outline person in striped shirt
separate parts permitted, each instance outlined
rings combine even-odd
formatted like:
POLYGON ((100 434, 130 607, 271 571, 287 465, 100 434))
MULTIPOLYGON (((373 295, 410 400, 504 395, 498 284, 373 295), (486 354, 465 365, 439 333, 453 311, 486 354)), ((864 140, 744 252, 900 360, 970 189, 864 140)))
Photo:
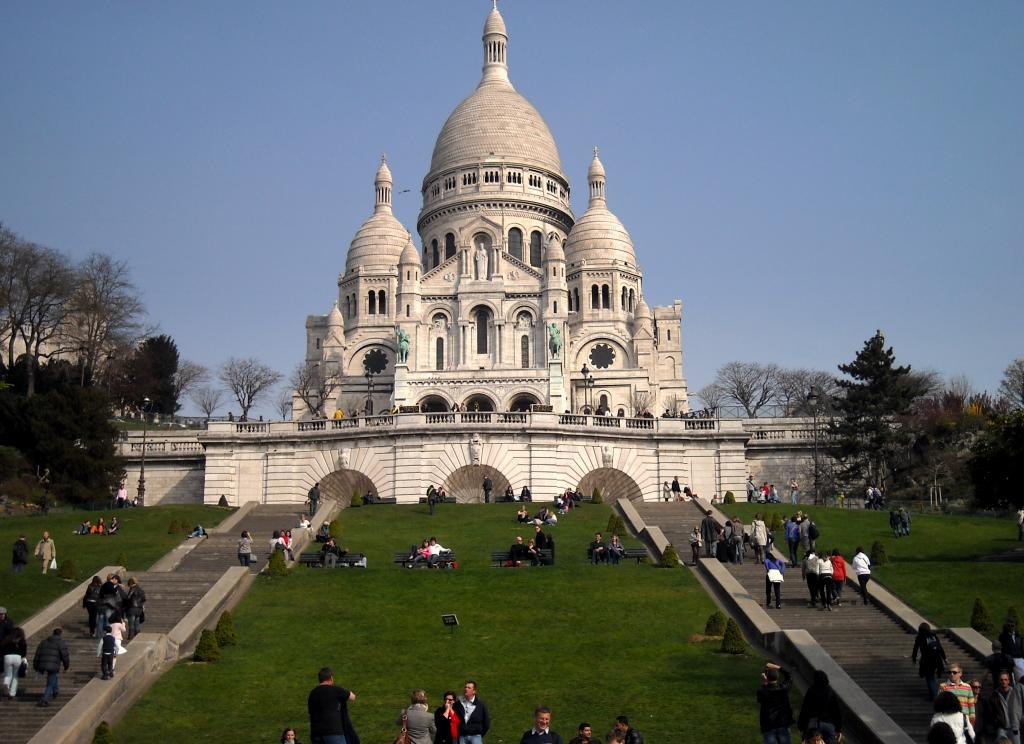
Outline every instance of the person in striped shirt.
POLYGON ((961 664, 953 663, 949 669, 947 680, 940 684, 940 691, 948 691, 954 694, 960 703, 962 711, 968 718, 973 727, 976 720, 976 698, 971 685, 963 681, 961 664))

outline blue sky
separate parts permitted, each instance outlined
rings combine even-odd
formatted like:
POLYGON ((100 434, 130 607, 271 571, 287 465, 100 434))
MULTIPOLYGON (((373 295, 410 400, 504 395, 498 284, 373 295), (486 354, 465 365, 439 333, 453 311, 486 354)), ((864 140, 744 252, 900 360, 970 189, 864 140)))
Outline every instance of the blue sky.
MULTIPOLYGON (((633 236, 649 305, 683 299, 684 370, 694 391, 711 380, 718 366, 735 358, 833 370, 882 327, 901 361, 949 375, 966 374, 978 388, 995 389, 1006 364, 1024 351, 1024 2, 613 2, 609 0, 508 0, 499 4, 508 26, 511 79, 545 117, 557 141, 579 215, 584 210, 586 168, 596 143, 607 171, 609 204, 633 236)), ((271 3, 260 1, 133 3, 13 1, 0 4, 0 163, 0 220, 24 236, 80 257, 96 249, 128 260, 154 323, 175 338, 184 356, 212 367, 229 356, 257 356, 286 374, 303 355, 305 315, 329 311, 350 239, 373 206, 372 178, 381 152, 387 152, 395 180, 395 214, 413 231, 434 140, 448 114, 480 79, 480 31, 491 2, 484 0, 271 3)))

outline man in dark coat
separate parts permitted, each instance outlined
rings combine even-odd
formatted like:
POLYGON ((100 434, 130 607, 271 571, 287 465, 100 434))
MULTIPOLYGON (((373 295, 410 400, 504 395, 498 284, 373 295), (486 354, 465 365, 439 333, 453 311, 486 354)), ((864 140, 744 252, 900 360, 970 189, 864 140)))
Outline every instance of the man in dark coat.
POLYGON ((25 535, 20 535, 13 545, 12 558, 12 569, 14 573, 22 573, 28 562, 28 558, 29 552, 27 542, 25 535))
POLYGON ((320 497, 319 483, 315 483, 311 489, 309 489, 308 494, 309 506, 310 510, 309 513, 311 517, 315 515, 320 497))
POLYGON ((483 737, 487 735, 490 728, 491 722, 489 711, 485 703, 477 697, 475 680, 467 680, 464 687, 464 694, 458 697, 454 709, 460 721, 458 729, 461 744, 483 744, 483 737))
POLYGON ((62 666, 66 672, 70 666, 70 658, 68 646, 62 638, 62 628, 56 628, 51 636, 43 640, 37 648, 33 661, 33 669, 41 674, 47 674, 47 683, 41 699, 37 705, 45 708, 49 703, 59 692, 59 674, 62 666))
POLYGON ((347 744, 359 744, 359 740, 348 714, 347 703, 356 699, 355 693, 334 684, 333 671, 328 667, 322 667, 318 674, 318 685, 309 693, 307 705, 310 720, 311 744, 338 744, 343 741, 347 744))
POLYGON ((110 574, 105 582, 101 587, 99 593, 99 603, 97 609, 97 629, 96 636, 98 640, 102 638, 102 628, 109 623, 112 617, 122 613, 127 595, 120 583, 120 577, 115 574, 110 574))
POLYGON ((793 722, 793 715, 790 703, 789 694, 791 683, 789 674, 777 665, 768 662, 762 676, 762 686, 757 692, 757 699, 760 706, 760 728, 764 742, 791 742, 790 728, 793 722))
POLYGON ((484 498, 484 503, 490 503, 491 499, 491 494, 493 490, 493 482, 489 476, 485 476, 485 477, 482 483, 482 486, 484 498))
POLYGON ((562 744, 563 741, 559 734, 550 730, 550 720, 551 716, 550 709, 546 707, 539 707, 535 709, 535 721, 533 727, 525 732, 521 737, 520 744, 562 744))
POLYGON ((630 726, 628 718, 623 715, 619 715, 616 719, 614 726, 614 731, 621 734, 626 744, 644 744, 644 740, 642 734, 636 729, 630 726))
POLYGON ((718 527, 716 522, 712 515, 711 510, 707 510, 705 516, 701 522, 700 527, 700 534, 705 547, 705 553, 706 557, 712 557, 714 554, 714 547, 717 540, 718 532, 718 527))

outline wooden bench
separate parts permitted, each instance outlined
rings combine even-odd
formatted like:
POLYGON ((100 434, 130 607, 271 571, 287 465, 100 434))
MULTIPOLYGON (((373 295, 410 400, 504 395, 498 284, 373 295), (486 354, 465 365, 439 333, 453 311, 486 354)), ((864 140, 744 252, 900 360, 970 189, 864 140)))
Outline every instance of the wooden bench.
POLYGON ((425 560, 421 560, 414 563, 410 558, 408 550, 394 553, 393 562, 409 568, 429 568, 435 566, 439 568, 452 569, 457 560, 454 550, 438 556, 435 563, 431 564, 425 560))
MULTIPOLYGON (((434 503, 440 503, 453 504, 457 503, 457 498, 450 496, 443 498, 443 501, 437 501, 434 503)), ((427 504, 427 497, 419 497, 419 504, 427 504)))
POLYGON ((374 499, 369 503, 364 500, 364 506, 371 505, 397 505, 397 498, 393 497, 374 497, 374 499))
MULTIPOLYGON (((509 560, 510 550, 504 550, 502 551, 492 551, 491 558, 492 567, 505 567, 509 560)), ((541 560, 540 565, 553 565, 553 559, 552 550, 546 548, 538 550, 541 560)), ((533 564, 528 561, 523 561, 522 566, 532 566, 533 564)))
MULTIPOLYGON (((337 558, 336 567, 366 567, 365 555, 360 553, 351 553, 351 552, 337 558)), ((304 553, 299 556, 297 562, 311 568, 315 568, 326 567, 322 562, 322 555, 319 551, 315 553, 304 553)))
MULTIPOLYGON (((647 549, 642 548, 625 548, 620 560, 620 561, 631 559, 635 559, 638 564, 648 557, 647 549)), ((590 550, 590 546, 588 544, 586 551, 588 562, 593 562, 590 550)), ((607 561, 599 561, 604 562, 611 563, 610 557, 607 561)))

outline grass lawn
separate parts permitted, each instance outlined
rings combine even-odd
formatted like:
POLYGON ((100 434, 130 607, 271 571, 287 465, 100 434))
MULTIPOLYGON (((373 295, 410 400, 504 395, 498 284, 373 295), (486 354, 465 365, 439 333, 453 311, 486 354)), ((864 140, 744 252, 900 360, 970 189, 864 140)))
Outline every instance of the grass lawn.
MULTIPOLYGON (((968 627, 975 598, 980 597, 988 606, 994 621, 1001 625, 1007 606, 1014 605, 1024 612, 1024 562, 977 562, 978 557, 1007 551, 1019 546, 1016 524, 1011 519, 912 513, 911 535, 896 539, 889 530, 889 511, 809 507, 809 511, 822 533, 817 545, 831 550, 837 546, 849 562, 859 544, 870 553, 871 544, 878 539, 884 544, 889 561, 885 566, 873 567, 873 577, 934 622, 945 627, 968 627)), ((738 514, 747 524, 757 512, 791 515, 795 508, 783 505, 770 506, 744 503, 724 507, 729 515, 738 514)), ((775 536, 785 553, 784 534, 775 536)))
POLYGON ((78 582, 85 580, 91 572, 116 562, 122 552, 127 556, 128 568, 133 571, 144 570, 184 539, 182 534, 168 534, 168 524, 174 519, 211 526, 220 522, 232 510, 200 505, 171 505, 101 512, 69 511, 52 513, 46 517, 33 515, 0 519, 0 544, 5 550, 5 563, 0 571, 0 606, 5 606, 14 622, 20 623, 67 591, 73 584, 60 579, 54 570, 43 577, 37 559, 32 555, 43 531, 48 530, 56 546, 58 562, 73 559, 78 571, 78 582), (97 535, 81 536, 71 534, 85 518, 95 521, 102 515, 107 523, 116 513, 120 525, 119 534, 110 537, 97 535), (10 571, 10 549, 20 534, 26 535, 31 560, 23 573, 16 575, 10 571))
POLYGON ((378 506, 343 511, 343 546, 368 554, 369 569, 297 570, 283 579, 260 577, 233 614, 240 645, 224 650, 218 664, 179 663, 149 690, 116 729, 122 741, 163 743, 188 732, 205 741, 244 742, 273 741, 287 724, 297 727, 300 740, 309 742, 306 698, 321 665, 333 666, 337 682, 359 696, 349 710, 363 742, 390 742, 399 733, 393 721, 415 687, 426 688, 432 711, 446 688, 460 691, 466 677, 475 678, 494 719, 488 743, 515 742, 530 725, 534 706, 545 703, 553 709, 553 726, 567 742, 582 719, 594 724, 595 732, 607 732, 616 715, 627 714, 650 742, 718 741, 726 730, 731 742, 760 742, 755 694, 763 661, 759 656, 725 657, 715 641, 691 641, 715 607, 686 569, 663 570, 646 565, 590 566, 584 552, 595 530, 604 531, 611 511, 605 505, 587 505, 547 530, 556 538, 556 566, 515 569, 489 567, 489 552, 509 546, 516 535, 532 532, 514 523, 515 506, 504 505, 443 505, 432 519, 424 506, 378 506), (392 554, 431 534, 458 554, 461 567, 455 571, 407 570, 391 564, 392 554), (440 623, 442 613, 457 613, 461 625, 453 634, 440 623))

